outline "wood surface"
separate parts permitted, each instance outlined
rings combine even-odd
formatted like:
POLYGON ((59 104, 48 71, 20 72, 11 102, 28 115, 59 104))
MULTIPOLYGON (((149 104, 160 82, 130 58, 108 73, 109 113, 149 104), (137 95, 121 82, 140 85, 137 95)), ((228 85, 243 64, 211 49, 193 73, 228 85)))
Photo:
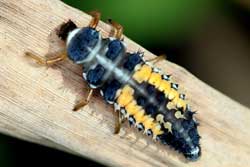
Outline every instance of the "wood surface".
MULTIPOLYGON (((71 112, 74 104, 87 95, 87 87, 81 76, 81 67, 73 64, 69 61, 62 62, 52 67, 39 66, 23 55, 25 51, 32 51, 39 55, 44 56, 47 52, 52 53, 62 49, 64 45, 55 35, 55 30, 61 23, 71 19, 79 26, 87 26, 92 17, 57 0, 0 0, 0 132, 22 139, 62 150, 94 160, 109 166, 144 166, 193 166, 211 167, 234 166, 250 166, 250 129, 250 113, 249 109, 234 101, 201 81, 178 65, 165 61, 158 63, 159 67, 168 74, 172 74, 175 81, 180 84, 181 90, 185 92, 193 110, 199 111, 195 118, 200 122, 199 131, 201 137, 202 157, 196 162, 189 162, 180 154, 166 146, 155 143, 149 138, 124 124, 119 135, 113 135, 116 118, 113 112, 113 107, 105 103, 97 92, 87 106, 79 112, 71 112)), ((154 55, 126 37, 124 42, 127 43, 128 51, 144 51, 146 58, 152 58, 154 55)), ((97 28, 106 38, 112 31, 111 27, 102 21, 97 28)))

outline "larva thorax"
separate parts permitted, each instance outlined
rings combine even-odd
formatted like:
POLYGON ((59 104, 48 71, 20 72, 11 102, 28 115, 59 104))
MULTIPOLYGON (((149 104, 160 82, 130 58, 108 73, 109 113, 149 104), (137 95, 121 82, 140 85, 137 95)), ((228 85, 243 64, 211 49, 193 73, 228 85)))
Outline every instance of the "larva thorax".
POLYGON ((106 102, 114 104, 116 109, 126 118, 131 126, 135 126, 139 130, 164 144, 168 144, 185 155, 184 156, 192 160, 196 160, 200 156, 201 152, 199 144, 199 136, 197 130, 197 124, 193 117, 193 113, 190 109, 185 100, 185 95, 179 93, 177 84, 171 82, 169 75, 163 75, 159 69, 154 67, 148 62, 143 60, 143 54, 139 52, 133 53, 127 53, 125 45, 121 40, 110 38, 102 38, 99 32, 90 27, 80 28, 73 27, 66 30, 67 36, 67 50, 68 56, 75 64, 82 64, 83 68, 83 77, 92 89, 100 89, 101 94, 106 102))

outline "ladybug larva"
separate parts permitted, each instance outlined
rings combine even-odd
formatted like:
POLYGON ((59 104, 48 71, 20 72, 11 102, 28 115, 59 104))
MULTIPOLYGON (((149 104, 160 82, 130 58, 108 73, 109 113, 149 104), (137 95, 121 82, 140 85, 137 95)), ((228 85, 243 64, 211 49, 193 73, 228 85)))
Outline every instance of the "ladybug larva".
POLYGON ((193 113, 185 99, 185 95, 178 92, 178 84, 171 82, 170 75, 163 74, 160 69, 154 67, 153 60, 149 60, 145 61, 142 53, 138 52, 130 53, 126 52, 126 48, 122 39, 122 34, 123 30, 122 26, 117 23, 110 20, 110 24, 115 28, 116 32, 112 37, 106 38, 102 38, 100 32, 96 30, 100 17, 99 12, 92 12, 91 14, 93 17, 88 27, 79 28, 70 20, 62 25, 58 33, 59 37, 66 42, 66 51, 61 53, 50 59, 43 59, 27 51, 26 55, 34 59, 40 64, 49 65, 54 64, 68 57, 69 59, 83 67, 83 78, 88 83, 90 90, 87 98, 76 104, 73 110, 75 111, 88 104, 92 94, 93 90, 99 90, 104 100, 108 103, 114 105, 115 110, 119 116, 119 122, 114 133, 119 133, 120 125, 124 120, 128 120, 129 124, 148 136, 152 137, 154 141, 158 141, 172 147, 183 154, 188 160, 197 160, 201 154, 201 149, 199 143, 200 137, 197 130, 198 123, 194 120, 193 113))

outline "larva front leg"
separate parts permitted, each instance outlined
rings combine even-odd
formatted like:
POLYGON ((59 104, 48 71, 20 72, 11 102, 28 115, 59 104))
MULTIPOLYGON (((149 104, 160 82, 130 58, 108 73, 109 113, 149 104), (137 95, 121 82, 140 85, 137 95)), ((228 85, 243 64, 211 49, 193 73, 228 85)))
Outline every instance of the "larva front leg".
POLYGON ((90 89, 90 90, 86 99, 84 99, 79 102, 74 106, 73 111, 77 111, 81 108, 87 105, 89 102, 93 94, 94 89, 90 89))
POLYGON ((122 26, 118 23, 112 20, 113 19, 108 19, 108 23, 112 25, 114 27, 115 31, 114 37, 119 40, 123 39, 122 38, 123 32, 123 26, 122 26))
POLYGON ((45 65, 53 65, 66 59, 67 58, 67 54, 65 50, 63 51, 62 51, 54 55, 52 56, 54 57, 48 58, 42 58, 37 55, 34 54, 30 52, 26 52, 25 55, 30 58, 34 59, 38 64, 45 65))
POLYGON ((91 21, 90 22, 89 27, 93 28, 94 30, 96 28, 99 22, 101 16, 100 12, 96 11, 92 11, 88 13, 93 17, 91 21))
POLYGON ((154 64, 156 64, 156 63, 166 59, 167 56, 165 54, 161 54, 163 55, 160 55, 154 58, 150 59, 149 59, 145 62, 150 62, 154 64))

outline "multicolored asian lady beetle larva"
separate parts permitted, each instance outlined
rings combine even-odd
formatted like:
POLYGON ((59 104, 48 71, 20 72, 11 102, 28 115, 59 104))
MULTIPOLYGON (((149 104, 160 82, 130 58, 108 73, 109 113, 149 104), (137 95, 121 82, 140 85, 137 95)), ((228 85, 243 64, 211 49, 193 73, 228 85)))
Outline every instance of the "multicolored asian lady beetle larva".
POLYGON ((197 128, 198 124, 193 117, 193 113, 185 100, 185 95, 178 92, 178 85, 171 82, 169 75, 162 74, 160 70, 152 65, 152 60, 145 61, 141 52, 130 53, 126 52, 126 47, 121 39, 123 30, 122 26, 115 22, 110 21, 110 24, 115 28, 116 32, 113 37, 107 38, 102 38, 100 34, 96 29, 101 15, 97 12, 90 13, 93 17, 89 26, 82 28, 78 28, 71 20, 61 26, 58 36, 66 42, 66 51, 54 58, 44 60, 37 56, 30 53, 25 54, 35 59, 39 63, 44 65, 53 64, 65 59, 67 57, 75 63, 83 66, 83 77, 90 87, 90 91, 88 97, 76 105, 74 109, 75 111, 89 103, 93 90, 99 89, 105 101, 113 105, 119 116, 119 122, 116 128, 116 133, 119 133, 120 125, 124 119, 128 120, 129 124, 145 134, 162 143, 169 145, 183 154, 187 159, 196 160, 201 156, 201 149, 199 143, 200 136, 198 135, 197 128))

